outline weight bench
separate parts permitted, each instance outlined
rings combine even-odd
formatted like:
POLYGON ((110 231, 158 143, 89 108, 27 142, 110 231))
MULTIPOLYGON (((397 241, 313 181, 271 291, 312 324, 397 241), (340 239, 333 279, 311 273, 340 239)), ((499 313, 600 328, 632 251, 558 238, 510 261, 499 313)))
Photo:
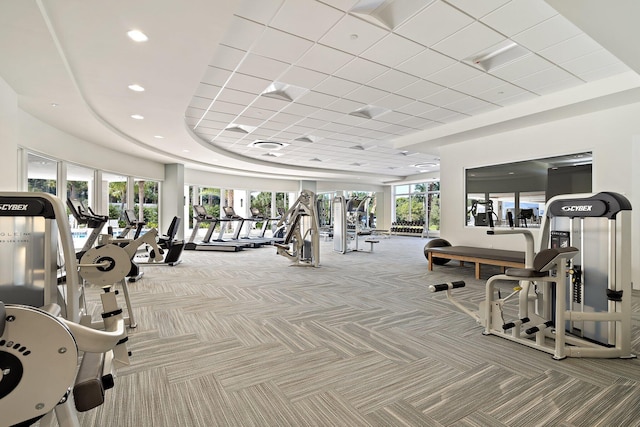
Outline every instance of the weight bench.
POLYGON ((369 238, 365 240, 365 242, 370 244, 370 252, 373 252, 374 247, 374 243, 375 244, 380 242, 380 240, 371 238, 369 238))
POLYGON ((481 264, 500 266, 503 272, 507 267, 516 268, 525 268, 525 252, 487 248, 483 248, 464 246, 446 246, 439 247, 425 248, 424 252, 428 260, 428 269, 432 272, 434 262, 437 264, 443 264, 450 260, 458 260, 461 267, 466 262, 471 262, 475 264, 475 278, 480 280, 481 270, 481 264))

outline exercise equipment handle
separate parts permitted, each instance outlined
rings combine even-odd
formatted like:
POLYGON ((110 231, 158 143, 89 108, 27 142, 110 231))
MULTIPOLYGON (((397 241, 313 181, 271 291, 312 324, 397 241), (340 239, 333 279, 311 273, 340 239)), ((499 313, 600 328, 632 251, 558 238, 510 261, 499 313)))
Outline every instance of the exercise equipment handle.
POLYGON ((458 288, 465 287, 465 282, 463 281, 452 281, 454 282, 450 282, 442 284, 430 285, 429 288, 430 292, 435 292, 446 291, 446 290, 458 288))
POLYGON ((126 332, 124 319, 118 319, 109 330, 103 331, 84 326, 77 323, 71 322, 61 318, 72 333, 77 343, 79 349, 86 352, 97 353, 104 353, 113 349, 122 339, 126 337, 126 332))

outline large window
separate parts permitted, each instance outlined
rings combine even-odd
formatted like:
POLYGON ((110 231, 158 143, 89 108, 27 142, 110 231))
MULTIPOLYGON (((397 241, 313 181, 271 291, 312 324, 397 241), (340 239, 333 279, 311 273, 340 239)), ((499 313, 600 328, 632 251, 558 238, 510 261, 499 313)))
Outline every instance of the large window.
POLYGON ((38 155, 29 152, 28 157, 28 169, 27 173, 28 183, 28 191, 33 192, 42 192, 56 195, 57 191, 57 172, 58 162, 54 160, 38 155))
POLYGON ((135 180, 134 187, 134 211, 139 221, 145 222, 147 228, 158 228, 158 215, 159 193, 159 182, 155 181, 141 180, 135 180))
POLYGON ((111 226, 115 228, 124 228, 126 225, 124 219, 124 210, 128 209, 127 194, 127 177, 120 175, 105 172, 103 175, 103 179, 107 185, 108 191, 108 214, 111 226))
POLYGON ((395 200, 395 215, 392 228, 411 234, 426 234, 439 232, 440 226, 440 188, 439 181, 431 181, 427 182, 394 186, 395 200))

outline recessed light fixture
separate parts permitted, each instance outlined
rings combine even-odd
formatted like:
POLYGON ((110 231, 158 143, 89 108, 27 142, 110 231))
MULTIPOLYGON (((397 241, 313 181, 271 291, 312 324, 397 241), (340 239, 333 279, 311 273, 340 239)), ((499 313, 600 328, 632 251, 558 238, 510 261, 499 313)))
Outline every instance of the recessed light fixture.
POLYGON ((489 49, 479 53, 472 57, 465 59, 465 61, 481 68, 485 71, 489 71, 532 53, 530 51, 519 45, 511 40, 507 39, 489 49))
POLYGON ((50 103, 51 107, 55 108, 59 106, 59 104, 55 103, 51 103, 51 105, 50 103))
POLYGON ((429 162, 426 162, 422 163, 418 163, 410 166, 417 168, 429 168, 438 166, 438 164, 436 163, 429 162))
POLYGON ((367 119, 371 119, 379 116, 390 111, 390 110, 385 108, 371 105, 367 105, 354 111, 349 113, 351 115, 367 119))
POLYGON ((141 31, 139 30, 132 30, 127 32, 128 37, 134 41, 139 42, 145 42, 148 40, 148 36, 141 31))
POLYGON ((160 135, 155 135, 154 138, 159 139, 164 139, 164 136, 160 135))
POLYGON ((283 153, 269 152, 264 154, 263 155, 263 156, 270 157, 279 157, 283 155, 283 153))
POLYGON ((308 89, 280 82, 272 82, 260 95, 270 98, 292 102, 306 93, 308 89))
POLYGON ((187 149, 185 149, 181 150, 185 153, 189 153, 191 151, 187 149))
POLYGON ((146 89, 145 88, 137 84, 132 84, 128 86, 129 89, 136 92, 142 92, 146 89))
POLYGON ((304 135, 306 136, 302 136, 295 139, 295 141, 298 141, 312 143, 316 141, 317 139, 316 137, 309 135, 304 135))
POLYGON ((134 114, 130 116, 132 118, 138 120, 143 120, 144 118, 145 117, 139 114, 134 114))
POLYGON ((226 131, 229 131, 243 133, 247 134, 252 132, 257 128, 253 126, 251 126, 232 123, 225 128, 226 131))

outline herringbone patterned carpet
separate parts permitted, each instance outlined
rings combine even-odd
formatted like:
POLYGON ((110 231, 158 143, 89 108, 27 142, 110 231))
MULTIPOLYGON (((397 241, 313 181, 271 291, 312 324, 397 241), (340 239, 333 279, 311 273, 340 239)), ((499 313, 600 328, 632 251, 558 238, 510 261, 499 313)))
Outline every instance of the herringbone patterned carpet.
MULTIPOLYGON (((552 359, 550 355, 492 336, 483 336, 474 321, 447 302, 444 294, 430 294, 427 285, 463 278, 468 284, 456 294, 472 308, 484 297, 484 282, 473 279, 473 267, 442 266, 429 273, 422 250, 425 239, 395 236, 377 243, 373 253, 334 253, 331 242, 321 242, 321 268, 293 267, 270 246, 236 253, 214 252, 185 252, 182 264, 174 267, 145 267, 143 280, 129 285, 138 327, 130 332, 131 367, 122 368, 102 407, 81 415, 82 426, 154 427, 233 426, 640 426, 640 360, 552 359)), ((640 353, 639 297, 634 297, 634 352, 640 353)), ((498 273, 486 267, 483 274, 498 273)), ((89 290, 94 297, 99 290, 89 290)))

